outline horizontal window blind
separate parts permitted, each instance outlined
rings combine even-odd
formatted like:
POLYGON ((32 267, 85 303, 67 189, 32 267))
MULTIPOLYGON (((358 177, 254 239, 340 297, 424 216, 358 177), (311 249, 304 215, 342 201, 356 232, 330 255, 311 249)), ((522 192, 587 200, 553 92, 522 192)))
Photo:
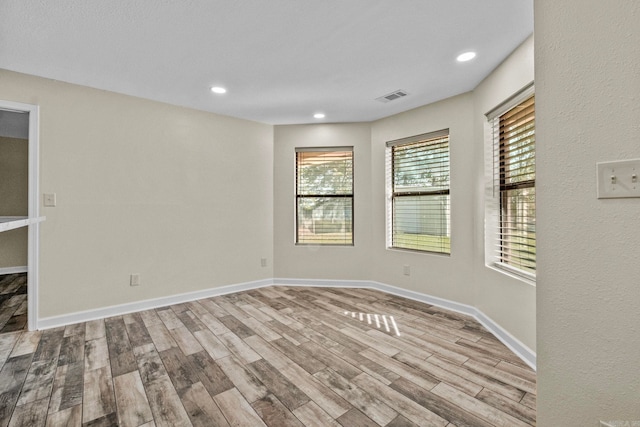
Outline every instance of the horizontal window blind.
POLYGON ((536 267, 536 251, 535 208, 536 204, 535 191, 535 97, 531 96, 514 107, 493 120, 496 146, 494 160, 497 173, 497 186, 500 192, 500 223, 498 245, 496 258, 498 262, 529 275, 535 275, 536 267))
POLYGON ((396 248, 450 254, 450 204, 449 187, 450 179, 448 130, 411 139, 388 143, 389 157, 389 174, 391 197, 391 216, 390 233, 391 247, 396 248))
POLYGON ((306 148, 296 149, 296 244, 337 245, 353 245, 353 147, 337 147, 332 149, 322 148, 306 148))

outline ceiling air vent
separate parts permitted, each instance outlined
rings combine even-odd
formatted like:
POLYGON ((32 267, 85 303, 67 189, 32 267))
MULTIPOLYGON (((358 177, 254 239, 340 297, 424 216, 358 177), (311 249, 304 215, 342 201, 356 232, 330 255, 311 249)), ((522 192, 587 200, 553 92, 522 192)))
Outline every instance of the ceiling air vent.
POLYGON ((393 92, 385 95, 375 99, 379 101, 386 103, 400 98, 408 95, 407 91, 401 90, 397 90, 393 92))

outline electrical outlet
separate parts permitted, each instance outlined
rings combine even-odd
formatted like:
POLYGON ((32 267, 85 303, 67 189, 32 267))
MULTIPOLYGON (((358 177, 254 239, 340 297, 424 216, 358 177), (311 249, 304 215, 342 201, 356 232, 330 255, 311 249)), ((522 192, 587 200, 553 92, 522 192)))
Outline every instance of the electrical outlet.
POLYGON ((404 265, 403 268, 403 274, 407 276, 410 276, 410 266, 408 265, 404 265))
POLYGON ((43 196, 43 203, 45 207, 55 207, 56 205, 56 193, 45 193, 43 196))
POLYGON ((139 286, 141 283, 140 275, 138 274, 131 274, 130 277, 130 286, 139 286))
POLYGON ((261 267, 267 267, 267 258, 261 258, 261 267))

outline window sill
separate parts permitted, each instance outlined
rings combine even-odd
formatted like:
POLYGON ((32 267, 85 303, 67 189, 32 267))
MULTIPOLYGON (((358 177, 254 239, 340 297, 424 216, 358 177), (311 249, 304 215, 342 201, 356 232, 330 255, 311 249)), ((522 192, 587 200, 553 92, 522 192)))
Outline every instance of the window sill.
POLYGON ((499 263, 494 263, 490 264, 486 264, 486 267, 517 280, 518 280, 532 286, 536 287, 536 277, 533 275, 516 269, 505 264, 499 263))
POLYGON ((389 251, 395 251, 403 253, 411 253, 429 255, 448 257, 452 256, 451 255, 450 253, 436 252, 419 250, 413 249, 409 249, 393 247, 387 247, 386 249, 389 251))
POLYGON ((351 248, 355 246, 356 245, 352 243, 348 244, 328 243, 321 244, 317 243, 294 243, 295 246, 308 247, 344 247, 351 248))

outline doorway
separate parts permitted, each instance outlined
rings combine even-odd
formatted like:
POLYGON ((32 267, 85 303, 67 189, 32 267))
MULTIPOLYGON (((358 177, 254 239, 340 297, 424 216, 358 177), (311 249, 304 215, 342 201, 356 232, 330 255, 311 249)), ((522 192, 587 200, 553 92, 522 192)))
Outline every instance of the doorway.
POLYGON ((38 106, 5 101, 0 101, 0 333, 37 329, 37 308, 39 233, 39 224, 44 218, 39 217, 38 176, 38 106))

